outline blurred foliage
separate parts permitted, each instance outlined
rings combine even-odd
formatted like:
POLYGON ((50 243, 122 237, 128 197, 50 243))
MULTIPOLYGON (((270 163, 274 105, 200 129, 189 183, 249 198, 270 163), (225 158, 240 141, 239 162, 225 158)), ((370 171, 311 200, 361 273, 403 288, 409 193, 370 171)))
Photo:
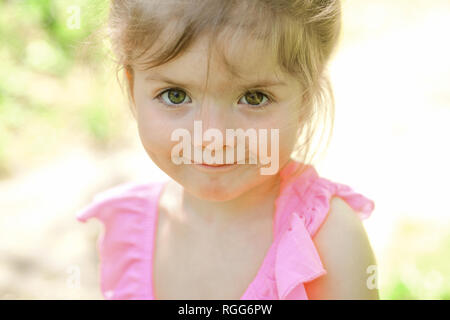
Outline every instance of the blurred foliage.
POLYGON ((446 300, 450 299, 450 280, 448 276, 450 272, 450 237, 448 225, 438 225, 425 221, 406 220, 399 223, 398 227, 394 234, 387 258, 389 258, 384 269, 388 272, 381 276, 383 283, 381 287, 380 295, 382 299, 441 299, 446 300))
POLYGON ((105 108, 101 107, 100 101, 99 103, 87 106, 83 109, 82 116, 84 120, 85 127, 93 137, 95 137, 97 141, 101 141, 102 142, 106 140, 110 134, 111 127, 109 122, 108 115, 105 108))
MULTIPOLYGON (((112 81, 100 66, 104 65, 105 55, 104 47, 95 36, 105 22, 108 0, 0 0, 0 179, 13 175, 44 153, 50 153, 61 145, 70 145, 70 139, 77 135, 85 136, 95 149, 107 147, 121 135, 120 127, 125 121, 123 115, 124 109, 111 107, 116 102, 106 85, 112 81)), ((384 299, 450 299, 450 285, 447 278, 450 268, 450 237, 445 229, 438 231, 416 224, 405 222, 396 234, 397 238, 393 239, 392 254, 384 269, 390 271, 382 276, 383 282, 379 295, 384 299)), ((359 32, 362 27, 368 27, 365 15, 344 21, 351 27, 349 40, 365 34, 359 32)), ((402 4, 389 1, 389 5, 406 14, 405 10, 411 2, 401 0, 402 4)), ((380 22, 387 13, 397 13, 392 10, 366 10, 371 15, 380 15, 380 22)), ((376 1, 344 2, 344 6, 357 5, 366 7, 376 1)), ((371 28, 390 31, 391 25, 376 22, 371 28)))
MULTIPOLYGON (((44 72, 59 76, 65 76, 73 64, 78 45, 90 35, 98 27, 106 8, 107 1, 99 1, 79 0, 75 1, 27 0, 5 1, 1 2, 0 19, 0 40, 3 48, 6 52, 11 63, 21 65, 33 71, 44 72), (79 21, 78 25, 74 22, 79 21)), ((97 54, 91 50, 92 58, 97 54)))
POLYGON ((67 144, 66 139, 85 136, 92 141, 95 147, 107 147, 112 140, 114 133, 107 124, 114 116, 113 109, 107 112, 106 107, 110 93, 106 87, 109 79, 105 79, 105 47, 101 33, 106 22, 108 1, 94 0, 75 0, 71 1, 53 0, 2 0, 0 6, 0 179, 11 176, 38 157, 46 153, 51 153, 61 145, 67 144), (84 83, 90 83, 90 88, 95 94, 81 92, 84 83), (92 72, 79 72, 84 68, 92 72))

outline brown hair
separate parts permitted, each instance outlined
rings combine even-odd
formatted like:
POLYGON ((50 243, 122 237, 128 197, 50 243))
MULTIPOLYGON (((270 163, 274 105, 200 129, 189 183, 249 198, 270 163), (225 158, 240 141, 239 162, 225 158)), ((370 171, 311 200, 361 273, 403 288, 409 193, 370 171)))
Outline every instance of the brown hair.
MULTIPOLYGON (((226 45, 231 48, 238 46, 249 37, 263 41, 266 49, 276 57, 281 70, 295 76, 305 90, 303 94, 302 115, 303 122, 298 137, 298 142, 294 150, 294 159, 307 164, 313 135, 320 119, 326 121, 329 115, 331 122, 327 146, 333 130, 334 116, 334 97, 327 73, 326 66, 337 43, 341 25, 340 0, 147 0, 111 0, 107 30, 117 67, 116 76, 123 68, 129 102, 133 108, 133 69, 131 65, 143 65, 145 69, 163 64, 180 55, 201 35, 210 35, 210 43, 226 45), (231 30, 230 37, 225 40, 219 37, 220 31, 231 30), (149 54, 152 47, 160 48, 149 54), (158 41, 162 45, 154 46, 158 41)), ((224 56, 224 60, 231 69, 232 63, 227 63, 224 56)))

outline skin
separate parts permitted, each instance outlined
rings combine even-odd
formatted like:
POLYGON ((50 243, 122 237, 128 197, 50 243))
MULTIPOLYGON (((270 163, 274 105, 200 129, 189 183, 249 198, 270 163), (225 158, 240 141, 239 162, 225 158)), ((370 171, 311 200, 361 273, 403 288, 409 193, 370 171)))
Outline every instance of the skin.
MULTIPOLYGON (((207 37, 201 37, 180 56, 160 66, 147 70, 141 70, 133 64, 134 75, 130 82, 134 104, 134 113, 142 145, 154 163, 173 179, 166 188, 160 202, 160 211, 157 231, 154 278, 158 299, 203 299, 207 297, 222 299, 238 299, 254 277, 272 241, 272 224, 275 200, 279 192, 279 175, 260 175, 258 166, 249 164, 239 164, 227 172, 203 172, 193 165, 186 164, 176 165, 171 161, 171 150, 179 141, 171 141, 171 134, 175 129, 186 128, 193 138, 194 120, 202 120, 204 132, 209 128, 219 129, 225 138, 225 128, 279 129, 279 164, 280 170, 289 162, 301 121, 300 114, 302 89, 297 81, 279 70, 273 57, 256 57, 252 52, 265 52, 258 42, 248 41, 239 54, 238 64, 234 67, 244 78, 234 78, 214 51, 211 57, 209 78, 206 84, 207 68, 207 37), (256 89, 270 99, 265 109, 249 104, 246 95, 252 84, 264 80, 281 81, 285 84, 256 89), (174 105, 163 91, 176 87, 187 95, 182 103, 174 105), (168 77, 178 85, 161 80, 168 77), (230 262, 224 267, 224 256, 230 262), (208 263, 204 263, 205 255, 209 257, 208 263), (219 285, 222 292, 216 292, 219 285), (226 248, 219 252, 218 248, 226 248)), ((332 205, 331 217, 316 237, 316 244, 329 274, 318 281, 310 282, 307 290, 313 299, 355 296, 362 298, 374 296, 358 289, 344 288, 343 283, 353 286, 361 279, 363 273, 352 273, 344 267, 348 252, 341 256, 335 253, 341 251, 340 245, 357 252, 371 249, 364 244, 352 245, 352 241, 360 241, 361 226, 351 219, 348 208, 332 205), (339 228, 346 228, 351 230, 347 237, 336 237, 339 228)), ((353 267, 359 270, 369 262, 366 258, 355 262, 353 267)), ((205 148, 210 142, 205 140, 200 148, 205 148)))
MULTIPOLYGON (((289 161, 299 127, 299 100, 301 89, 298 83, 288 76, 278 71, 274 59, 270 57, 257 60, 248 51, 244 51, 237 70, 249 79, 241 82, 232 77, 216 55, 211 58, 209 82, 205 84, 207 73, 207 38, 201 38, 181 56, 165 64, 143 72, 135 66, 134 95, 138 128, 142 144, 153 161, 166 173, 184 188, 185 220, 194 223, 221 224, 225 223, 232 224, 253 220, 254 214, 264 208, 272 196, 277 193, 278 175, 261 175, 258 166, 250 164, 239 164, 235 169, 225 173, 209 173, 201 172, 193 165, 176 165, 171 160, 171 150, 179 141, 171 141, 171 133, 180 127, 186 129, 194 136, 194 120, 202 120, 203 132, 210 128, 216 128, 226 137, 225 129, 268 129, 279 129, 279 160, 280 168, 289 161), (270 92, 276 100, 261 110, 259 106, 252 106, 243 97, 247 91, 237 87, 267 79, 284 81, 285 85, 280 85, 258 90, 262 92, 270 92), (157 79, 160 74, 179 83, 186 83, 188 87, 181 87, 186 94, 185 102, 176 106, 168 106, 156 98, 162 91, 175 86, 157 79), (279 75, 278 80, 274 73, 279 75)), ((163 101, 171 103, 166 93, 163 101)), ((206 147, 210 142, 204 141, 202 148, 206 147)), ((255 42, 253 50, 260 50, 255 42)))
POLYGON ((376 278, 376 268, 374 273, 372 269, 366 270, 370 266, 376 266, 376 260, 363 225, 356 213, 344 200, 338 197, 332 197, 330 204, 330 210, 325 221, 312 239, 320 256, 324 267, 328 271, 325 275, 305 284, 305 288, 309 299, 314 300, 324 299, 333 300, 339 299, 344 300, 350 299, 371 300, 379 299, 379 293, 377 288, 369 289, 367 283, 367 279, 372 284, 370 276, 376 278))

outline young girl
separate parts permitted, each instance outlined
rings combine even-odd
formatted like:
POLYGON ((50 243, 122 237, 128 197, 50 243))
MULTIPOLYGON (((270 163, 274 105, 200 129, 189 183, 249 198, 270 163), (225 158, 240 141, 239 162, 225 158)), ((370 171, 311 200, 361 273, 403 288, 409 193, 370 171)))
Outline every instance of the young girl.
MULTIPOLYGON (((337 41, 340 27, 340 3, 336 0, 162 0, 111 0, 109 34, 120 71, 123 67, 130 102, 142 144, 153 162, 171 178, 162 182, 126 183, 97 194, 90 205, 79 212, 77 218, 83 222, 93 217, 103 222, 104 232, 98 243, 101 265, 101 290, 107 299, 378 299, 373 272, 376 262, 361 221, 374 210, 374 202, 344 185, 320 177, 312 164, 307 161, 318 115, 333 113, 333 96, 326 75, 326 67, 337 41), (227 137, 230 129, 240 129, 246 133, 259 133, 257 143, 245 147, 244 153, 237 151, 243 144, 227 137), (177 129, 191 136, 180 148, 177 129), (263 160, 264 151, 270 150, 270 161, 263 160), (215 161, 205 160, 209 154, 215 157, 215 161)), ((256 136, 248 134, 249 142, 256 136)))

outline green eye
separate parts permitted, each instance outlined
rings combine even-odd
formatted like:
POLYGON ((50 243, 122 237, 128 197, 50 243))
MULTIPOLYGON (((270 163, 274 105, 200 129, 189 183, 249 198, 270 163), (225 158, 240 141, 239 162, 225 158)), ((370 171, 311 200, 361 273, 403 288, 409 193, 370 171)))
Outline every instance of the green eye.
POLYGON ((247 103, 245 104, 249 104, 251 106, 255 106, 262 107, 266 105, 268 100, 269 100, 267 96, 266 95, 262 93, 257 91, 252 91, 254 92, 247 92, 243 97, 247 103))
MULTIPOLYGON (((157 97, 161 102, 168 106, 174 106, 181 105, 187 99, 187 103, 191 102, 189 97, 186 92, 181 89, 177 88, 170 88, 161 93, 157 97)), ((250 106, 254 109, 264 109, 272 100, 265 94, 261 92, 257 91, 249 91, 241 98, 242 99, 238 102, 246 104, 250 106), (240 101, 245 100, 245 103, 240 101)))
POLYGON ((178 105, 184 102, 187 96, 185 92, 183 90, 175 88, 172 88, 167 90, 160 94, 160 99, 162 99, 165 104, 170 105, 178 105))

